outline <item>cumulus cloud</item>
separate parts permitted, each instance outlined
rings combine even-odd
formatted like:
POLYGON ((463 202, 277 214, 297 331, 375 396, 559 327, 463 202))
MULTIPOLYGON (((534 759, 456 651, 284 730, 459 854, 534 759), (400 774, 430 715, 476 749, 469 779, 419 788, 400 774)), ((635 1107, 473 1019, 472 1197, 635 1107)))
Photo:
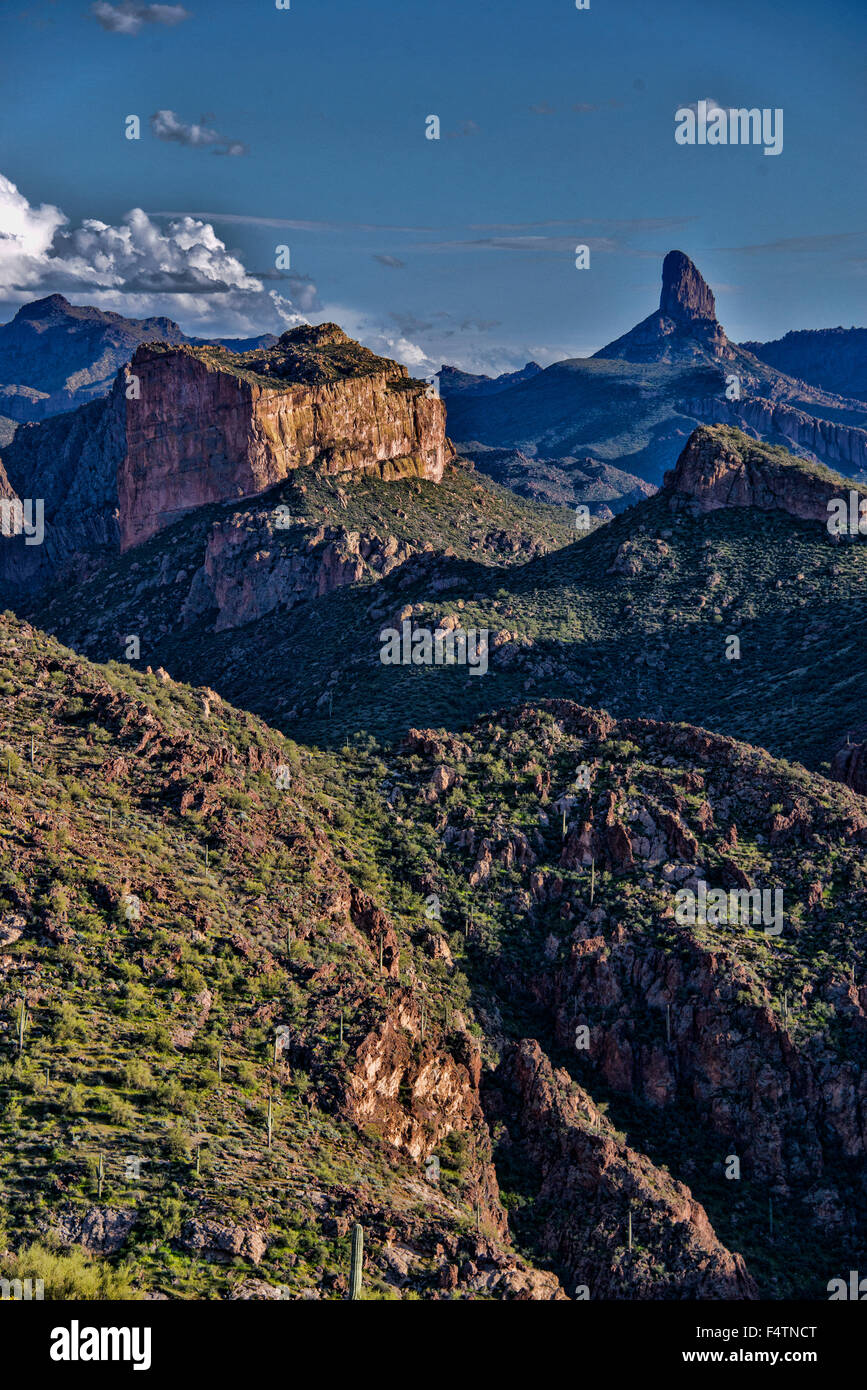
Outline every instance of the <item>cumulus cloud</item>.
POLYGON ((107 0, 98 0, 91 6, 90 12, 104 30, 130 35, 137 35, 146 24, 159 24, 171 27, 190 17, 190 12, 180 5, 152 4, 137 3, 137 0, 123 0, 118 4, 107 3, 107 0))
POLYGON ((156 112, 150 119, 151 131, 156 138, 164 141, 178 143, 190 148, 211 147, 214 153, 230 156, 240 156, 247 153, 247 147, 241 142, 226 137, 202 123, 188 123, 181 121, 173 111, 165 109, 156 112))
POLYGON ((315 284, 306 275, 285 276, 279 289, 266 290, 261 278, 248 273, 239 259, 230 253, 210 223, 183 214, 161 229, 139 208, 131 210, 116 227, 96 219, 86 219, 74 228, 61 210, 53 205, 32 206, 14 184, 0 174, 0 281, 6 303, 19 304, 57 291, 100 307, 138 317, 167 315, 180 320, 188 333, 250 336, 266 331, 280 332, 307 321, 306 315, 319 304, 315 284))

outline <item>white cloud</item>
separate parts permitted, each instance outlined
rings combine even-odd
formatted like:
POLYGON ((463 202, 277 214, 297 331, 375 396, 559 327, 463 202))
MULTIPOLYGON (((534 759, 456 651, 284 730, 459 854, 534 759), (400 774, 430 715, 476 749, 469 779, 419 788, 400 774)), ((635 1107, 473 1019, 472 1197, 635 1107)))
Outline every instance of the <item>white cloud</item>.
POLYGON ((121 0, 120 4, 107 3, 107 0, 96 0, 90 11, 101 27, 107 31, 130 35, 138 34, 145 25, 150 23, 173 26, 190 17, 189 11, 180 5, 153 4, 137 3, 137 0, 121 0))
POLYGON ((280 289, 266 290, 261 279, 249 274, 239 259, 231 254, 210 223, 184 214, 161 228, 140 209, 132 209, 116 227, 92 218, 73 228, 61 210, 49 204, 33 207, 15 185, 0 174, 0 280, 3 300, 16 305, 52 293, 63 293, 78 300, 135 317, 166 315, 179 320, 187 333, 249 336, 268 331, 280 332, 307 321, 305 311, 318 304, 315 284, 301 275, 280 282, 280 289))
POLYGON ((163 109, 156 112, 150 119, 151 131, 156 138, 164 141, 178 143, 189 148, 212 147, 214 153, 230 156, 241 156, 247 153, 247 147, 241 142, 222 135, 217 131, 209 128, 202 123, 187 123, 180 120, 174 112, 168 109, 163 109))

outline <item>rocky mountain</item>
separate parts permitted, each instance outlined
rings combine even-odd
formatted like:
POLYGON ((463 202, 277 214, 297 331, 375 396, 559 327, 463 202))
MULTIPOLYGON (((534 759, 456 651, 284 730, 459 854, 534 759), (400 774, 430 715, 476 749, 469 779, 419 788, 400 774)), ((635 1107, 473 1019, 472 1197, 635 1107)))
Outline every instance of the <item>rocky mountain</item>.
MULTIPOLYGON (((665 475, 664 486, 673 507, 681 497, 702 513, 726 507, 748 507, 763 510, 778 510, 798 519, 818 522, 827 528, 833 499, 845 501, 848 514, 850 492, 859 498, 867 498, 867 486, 851 488, 844 477, 820 466, 793 466, 792 456, 782 449, 751 447, 741 432, 731 429, 700 428, 692 435, 672 472, 665 475)), ((851 529, 851 520, 847 517, 847 531, 851 529)))
POLYGON ((867 676, 867 550, 862 537, 828 533, 828 499, 867 495, 866 488, 725 426, 698 429, 659 492, 589 533, 576 532, 570 512, 539 508, 460 466, 448 465, 442 481, 323 478, 304 472, 257 502, 204 510, 109 564, 78 587, 49 590, 29 610, 38 623, 95 660, 122 658, 129 634, 140 636, 141 664, 162 665, 178 678, 202 682, 307 742, 339 748, 360 728, 392 742, 409 723, 459 724, 535 693, 568 697, 630 717, 646 715, 707 726, 827 772, 845 742, 867 739, 861 688, 867 676), (488 673, 476 678, 466 667, 385 666, 380 659, 382 629, 407 621, 421 628, 486 629, 491 643, 488 673))
POLYGON ((1 457, 8 485, 18 497, 44 499, 45 541, 30 547, 23 536, 4 542, 0 559, 0 582, 29 591, 87 573, 113 555, 138 545, 191 511, 203 506, 261 494, 301 467, 314 465, 324 473, 372 472, 383 478, 414 476, 439 481, 448 453, 443 405, 400 365, 361 348, 334 325, 301 327, 284 334, 276 347, 236 354, 222 348, 152 343, 136 349, 128 368, 118 373, 109 397, 40 423, 21 426, 1 457))
POLYGON ((659 308, 626 334, 599 350, 594 356, 607 360, 621 359, 632 362, 714 362, 733 358, 734 353, 716 316, 714 295, 693 262, 682 251, 672 250, 663 258, 662 283, 659 308))
POLYGON ((0 624, 0 749, 4 855, 0 899, 0 1128, 4 1141, 4 1211, 15 1245, 0 1251, 2 1277, 46 1275, 46 1297, 90 1287, 90 1297, 346 1298, 351 1225, 364 1227, 364 1297, 520 1300, 814 1297, 863 1247, 864 942, 854 925, 864 910, 867 819, 856 793, 697 728, 614 718, 561 700, 495 712, 457 734, 411 728, 391 751, 361 745, 335 756, 297 745, 207 689, 179 686, 166 673, 93 666, 8 614, 0 624), (702 883, 786 889, 782 941, 755 927, 676 922, 676 893, 702 883))
MULTIPOLYGON (((171 344, 202 342, 188 337, 174 320, 166 318, 132 319, 90 306, 74 306, 63 295, 55 294, 22 306, 11 321, 0 326, 0 415, 14 422, 37 421, 108 395, 117 374, 139 345, 156 340, 171 344)), ((248 340, 218 340, 223 346, 238 352, 272 346, 278 340, 271 334, 248 340)))
POLYGON ((852 327, 847 329, 842 327, 828 329, 791 331, 779 339, 767 342, 747 341, 739 346, 763 362, 792 377, 845 397, 867 400, 867 329, 852 327))
POLYGON ((681 251, 671 251, 664 260, 659 309, 590 358, 558 362, 527 381, 487 397, 454 395, 449 405, 449 432, 460 448, 477 446, 517 450, 543 467, 564 467, 563 461, 589 456, 656 485, 673 465, 691 431, 701 422, 730 424, 759 439, 794 450, 801 456, 856 477, 867 475, 867 410, 864 403, 790 377, 730 341, 716 318, 714 295, 696 267, 681 251))

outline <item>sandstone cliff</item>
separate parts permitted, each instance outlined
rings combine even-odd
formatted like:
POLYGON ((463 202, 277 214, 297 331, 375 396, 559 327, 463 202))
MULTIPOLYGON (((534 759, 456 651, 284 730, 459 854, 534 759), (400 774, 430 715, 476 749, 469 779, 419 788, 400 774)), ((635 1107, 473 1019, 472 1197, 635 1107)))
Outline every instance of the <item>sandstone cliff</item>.
POLYGON ((421 383, 411 381, 404 367, 361 349, 334 325, 298 328, 283 335, 276 349, 237 355, 216 349, 143 347, 133 357, 129 372, 140 379, 140 399, 128 403, 126 449, 118 473, 121 549, 137 545, 197 505, 262 493, 300 466, 314 466, 328 473, 371 471, 386 479, 410 475, 440 481, 446 456, 444 408, 439 400, 428 397, 421 383))
POLYGON ((127 371, 119 373, 108 398, 38 424, 22 424, 1 458, 10 486, 18 496, 45 499, 46 543, 25 549, 21 541, 2 547, 0 581, 33 589, 68 578, 79 579, 111 555, 138 545, 197 507, 259 495, 305 464, 328 473, 374 474, 386 480, 411 475, 439 481, 450 449, 445 436, 445 410, 401 365, 368 352, 331 324, 317 328, 303 327, 284 334, 275 347, 236 354, 222 348, 152 344, 138 348, 127 371))

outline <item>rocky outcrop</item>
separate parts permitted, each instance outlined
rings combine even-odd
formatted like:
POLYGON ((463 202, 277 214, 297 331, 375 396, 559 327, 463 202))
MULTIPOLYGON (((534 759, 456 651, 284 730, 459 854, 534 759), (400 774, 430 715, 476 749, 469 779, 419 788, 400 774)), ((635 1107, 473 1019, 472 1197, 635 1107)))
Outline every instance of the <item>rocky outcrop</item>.
POLYGON ((208 533, 202 565, 190 579, 189 591, 179 614, 183 625, 198 624, 213 613, 213 631, 224 631, 257 619, 274 610, 288 611, 299 603, 322 596, 347 585, 385 577, 417 553, 414 547, 392 536, 352 532, 341 526, 305 527, 299 544, 288 546, 273 519, 237 513, 213 523, 208 533))
POLYGON ((63 1244, 79 1244, 88 1252, 101 1255, 112 1255, 118 1253, 125 1243, 137 1220, 136 1210, 107 1207, 93 1207, 85 1209, 69 1207, 62 1211, 52 1229, 53 1236, 63 1244))
POLYGON ((836 753, 832 761, 832 776, 837 780, 844 783, 860 794, 867 795, 867 742, 857 742, 844 744, 836 753))
MULTIPOLYGON (((673 506, 690 505, 700 513, 727 507, 753 507, 763 510, 782 510, 799 519, 827 523, 829 500, 846 497, 855 484, 824 469, 808 466, 779 449, 755 443, 740 431, 720 426, 701 427, 693 432, 678 460, 676 467, 665 475, 664 488, 673 506)), ((856 487, 862 496, 867 496, 867 486, 856 487)))
POLYGON ((266 1230, 254 1222, 239 1224, 224 1214, 216 1212, 203 1218, 195 1218, 184 1222, 178 1242, 182 1249, 202 1257, 208 1262, 229 1263, 239 1258, 247 1260, 254 1265, 258 1266, 268 1248, 269 1240, 266 1230))
POLYGON ((659 311, 663 316, 682 321, 693 321, 697 319, 716 320, 714 295, 695 265, 684 253, 678 250, 671 250, 664 258, 662 270, 662 286, 659 311))
MULTIPOLYGON (((428 1157, 449 1133, 471 1129, 482 1121, 478 1090, 481 1071, 481 1056, 477 1045, 466 1032, 446 1040, 429 1016, 406 990, 394 999, 387 1016, 369 1032, 357 1050, 346 1077, 345 1111, 358 1125, 374 1125, 387 1143, 418 1160, 428 1157)), ((498 1224, 505 1225, 502 1211, 497 1211, 498 1224)))

